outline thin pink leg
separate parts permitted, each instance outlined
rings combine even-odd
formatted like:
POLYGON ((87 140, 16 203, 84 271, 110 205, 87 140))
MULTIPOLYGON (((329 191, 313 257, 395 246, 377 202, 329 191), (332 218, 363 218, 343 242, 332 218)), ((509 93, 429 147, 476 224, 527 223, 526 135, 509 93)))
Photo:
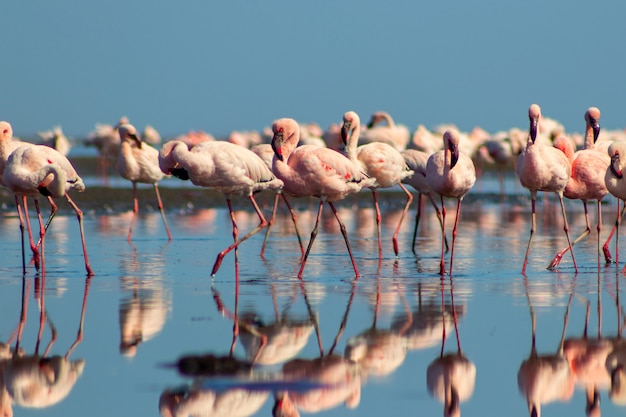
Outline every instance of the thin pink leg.
POLYGON ((89 262, 86 245, 84 233, 83 218, 83 214, 82 210, 78 207, 68 194, 64 194, 68 202, 72 207, 75 211, 77 216, 81 238, 86 270, 88 276, 92 276, 94 274, 89 262))
MULTIPOLYGON (((211 275, 215 275, 219 268, 225 255, 234 249, 240 244, 261 230, 269 224, 263 215, 253 195, 251 195, 248 197, 251 202, 259 218, 260 222, 258 226, 253 230, 240 239, 236 240, 233 244, 219 253, 213 267, 211 275)), ((227 196, 227 201, 231 215, 233 219, 233 229, 235 233, 236 225, 234 221, 234 214, 231 203, 229 198, 227 196)))
POLYGON ((393 236, 393 246, 395 255, 398 256, 399 252, 398 245, 398 237, 401 226, 404 218, 408 210, 414 196, 408 191, 404 185, 400 183, 399 185, 402 190, 406 193, 407 197, 407 201, 393 236))
POLYGON ((127 236, 127 241, 131 242, 131 240, 134 224, 135 223, 138 211, 137 187, 136 182, 135 181, 132 183, 133 189, 133 214, 127 236))
POLYGON ((571 254, 573 263, 574 265, 575 271, 578 272, 578 270, 576 262, 572 248, 572 245, 569 233, 569 227, 565 210, 563 198, 563 193, 561 192, 557 192, 560 201, 561 209, 563 217, 564 225, 563 229, 566 235, 569 247, 569 250, 571 254))
POLYGON ((415 247, 418 229, 420 219, 421 215, 422 205, 422 193, 418 193, 417 206, 417 210, 415 219, 415 223, 413 236, 412 241, 412 251, 415 255, 415 247))
MULTIPOLYGON (((571 245, 572 247, 580 241, 589 235, 591 231, 591 226, 589 218, 588 209, 586 200, 583 200, 584 211, 585 215, 586 227, 585 231, 573 241, 571 245)), ((555 256, 549 264, 548 269, 552 270, 557 268, 563 257, 565 253, 567 253, 571 248, 567 246, 555 255, 555 256)))
POLYGON ((375 215, 377 231, 377 238, 379 258, 382 258, 382 253, 381 230, 381 223, 382 219, 377 196, 377 190, 374 188, 371 189, 374 203, 375 211, 375 215))
POLYGON ((452 277, 453 262, 455 242, 457 235, 457 229, 460 216, 460 212, 462 203, 462 198, 458 198, 460 199, 457 199, 457 205, 456 216, 453 230, 452 235, 452 241, 450 261, 449 275, 452 277))
POLYGON ((272 211, 272 215, 268 223, 268 224, 265 235, 260 254, 261 258, 264 259, 264 255, 266 246, 271 230, 271 228, 274 224, 277 210, 278 202, 280 197, 280 193, 276 193, 273 207, 272 211))
MULTIPOLYGON (((436 213, 437 218, 441 228, 442 228, 443 231, 443 222, 441 212, 437 205, 435 200, 432 194, 428 194, 428 197, 436 213)), ((449 249, 447 238, 444 233, 445 252, 446 250, 446 253, 449 249)))
POLYGON ((536 201, 537 191, 531 189, 531 226, 530 235, 525 256, 521 273, 524 275, 526 270, 528 258, 533 238, 536 228, 536 201))
POLYGON ((91 277, 90 275, 86 278, 85 283, 81 312, 79 324, 79 327, 76 338, 74 342, 70 347, 65 355, 65 359, 68 359, 71 354, 76 347, 83 339, 83 332, 87 301, 90 285, 91 277))
POLYGON ((159 210, 165 227, 168 238, 168 240, 172 241, 172 236, 168 225, 164 211, 164 208, 157 183, 154 183, 153 186, 156 194, 158 205, 159 210))
POLYGON ((341 232, 344 238, 349 255, 352 263, 356 278, 360 277, 359 276, 358 268, 357 268, 350 245, 345 225, 340 218, 338 213, 333 203, 331 202, 327 202, 331 208, 340 227, 341 232))
POLYGON ((440 271, 440 275, 445 275, 445 246, 444 242, 445 236, 445 222, 446 212, 443 195, 441 195, 441 202, 442 224, 442 244, 441 248, 440 271))
POLYGON ((303 257, 301 263, 300 269, 298 273, 298 278, 302 280, 302 276, 305 266, 306 262, 310 252, 311 248, 316 237, 318 232, 319 223, 320 221, 323 208, 324 200, 320 199, 319 205, 318 212, 315 225, 311 233, 310 239, 307 248, 303 257))
POLYGON ((281 193, 282 198, 285 203, 286 204, 291 215, 292 220, 294 225, 295 232, 298 240, 301 251, 303 255, 305 250, 304 245, 297 224, 297 216, 295 211, 292 207, 287 196, 283 193, 281 193))
MULTIPOLYGON (((620 213, 620 204, 621 204, 619 199, 617 199, 617 215, 615 223, 610 232, 608 237, 603 246, 603 250, 606 264, 613 263, 613 260, 610 252, 609 247, 610 242, 614 235, 626 211, 626 203, 620 213)), ((618 257, 617 250, 618 250, 617 241, 616 242, 616 263, 617 261, 617 255, 618 257)))

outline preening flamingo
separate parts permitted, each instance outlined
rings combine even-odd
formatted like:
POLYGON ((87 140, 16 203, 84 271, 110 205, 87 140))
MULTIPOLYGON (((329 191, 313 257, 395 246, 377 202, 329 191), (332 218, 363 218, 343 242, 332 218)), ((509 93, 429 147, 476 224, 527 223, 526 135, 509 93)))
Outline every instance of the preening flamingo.
POLYGON ((299 125, 294 119, 282 118, 274 122, 272 126, 273 135, 272 144, 275 154, 273 162, 273 172, 285 183, 283 191, 292 196, 301 197, 315 196, 320 198, 320 203, 316 220, 307 249, 302 259, 298 277, 301 278, 309 254, 317 233, 324 202, 329 204, 338 222, 347 247, 356 276, 360 276, 353 257, 345 227, 339 216, 333 203, 374 184, 376 178, 369 178, 361 171, 360 167, 340 153, 328 148, 305 145, 298 147, 299 137, 299 125))
MULTIPOLYGON (((52 148, 40 145, 21 146, 12 152, 5 167, 3 177, 6 186, 17 196, 28 196, 34 199, 36 204, 40 226, 40 234, 42 245, 41 253, 42 265, 44 258, 44 245, 45 229, 38 206, 38 197, 42 195, 53 198, 65 197, 76 213, 78 220, 87 275, 94 275, 89 263, 85 241, 83 225, 83 213, 67 193, 72 189, 81 192, 85 189, 84 183, 68 159, 52 148)), ((53 215, 56 210, 53 200, 49 199, 53 207, 53 215)))
POLYGON ((444 197, 456 198, 457 202, 456 216, 452 236, 452 242, 450 260, 450 274, 452 276, 454 249, 462 201, 469 190, 474 186, 476 179, 475 167, 471 158, 467 155, 459 151, 459 134, 456 129, 446 130, 443 136, 444 145, 443 149, 431 155, 427 161, 426 179, 433 191, 441 196, 442 226, 442 239, 440 269, 440 274, 445 275, 445 221, 446 211, 444 201, 444 197))
POLYGON ((169 241, 172 237, 166 219, 158 187, 158 182, 164 177, 164 173, 159 169, 159 151, 142 141, 134 126, 130 124, 122 124, 118 129, 121 142, 120 151, 118 157, 118 172, 124 178, 132 182, 133 190, 133 214, 127 237, 127 241, 131 240, 134 225, 138 211, 137 187, 137 183, 141 183, 152 184, 156 194, 158 205, 169 241))
POLYGON ((407 194, 407 200, 401 216, 393 236, 393 247, 396 257, 399 252, 397 239, 402 223, 413 197, 401 181, 413 175, 413 171, 409 169, 402 154, 392 146, 383 142, 373 142, 358 146, 358 142, 360 134, 360 119, 357 113, 353 111, 348 111, 343 116, 343 123, 341 131, 342 139, 345 145, 348 158, 362 169, 368 176, 376 179, 375 183, 370 187, 373 197, 376 217, 379 257, 382 257, 381 228, 381 215, 377 197, 379 188, 390 188, 397 185, 407 194))
POLYGON ((366 130, 362 132, 361 139, 362 144, 377 142, 382 142, 394 147, 396 150, 401 151, 406 148, 410 140, 411 134, 409 130, 406 126, 400 124, 396 124, 389 113, 382 111, 376 111, 371 116, 366 130), (383 122, 387 124, 379 125, 383 122))
MULTIPOLYGON (((585 113, 584 117, 586 122, 585 148, 574 153, 573 144, 569 139, 562 135, 558 136, 554 141, 554 147, 562 150, 570 161, 572 165, 571 175, 564 190, 563 195, 570 199, 578 199, 583 202, 586 225, 586 230, 572 242, 573 246, 591 233, 591 229, 587 206, 587 200, 596 200, 597 210, 598 256, 598 266, 600 262, 601 203, 604 197, 608 192, 605 182, 605 175, 610 163, 610 158, 606 152, 601 152, 594 147, 600 132, 600 126, 599 122, 600 112, 597 107, 590 107, 585 113)), ((548 269, 555 269, 559 264, 563 256, 571 247, 566 247, 558 252, 549 265, 548 269)), ((610 253, 608 253, 608 239, 604 246, 606 262, 610 262, 610 253)))
POLYGON ((170 141, 163 145, 158 157, 160 169, 163 173, 170 174, 182 179, 190 179, 194 185, 215 189, 223 193, 226 199, 231 217, 234 243, 219 253, 213 267, 211 275, 215 275, 219 268, 225 255, 234 249, 240 244, 267 226, 267 222, 260 209, 254 197, 255 192, 267 189, 278 191, 283 187, 283 182, 275 176, 259 156, 248 149, 225 141, 212 141, 199 143, 190 150, 187 144, 181 141, 170 141), (260 223, 256 228, 240 239, 238 237, 238 230, 231 202, 232 195, 245 195, 250 201, 259 217, 260 223))
POLYGON ((526 147, 518 157, 516 171, 522 185, 531 192, 532 207, 531 205, 532 221, 530 235, 521 274, 525 274, 531 245, 536 228, 536 197, 538 191, 555 192, 559 199, 563 216, 564 230, 568 243, 568 247, 571 253, 575 270, 578 271, 574 255, 572 250, 568 224, 563 199, 563 193, 571 175, 571 163, 562 151, 553 147, 536 142, 538 127, 541 116, 541 110, 538 104, 532 104, 528 112, 530 123, 529 132, 526 147))

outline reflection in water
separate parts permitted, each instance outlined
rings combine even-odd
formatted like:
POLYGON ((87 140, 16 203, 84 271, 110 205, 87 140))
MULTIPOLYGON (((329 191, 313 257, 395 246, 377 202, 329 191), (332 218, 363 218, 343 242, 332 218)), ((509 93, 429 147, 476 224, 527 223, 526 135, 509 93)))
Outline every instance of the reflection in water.
POLYGON ((611 380, 609 393, 609 397, 613 403, 622 406, 626 406, 626 341, 623 337, 624 326, 626 323, 626 315, 621 305, 620 296, 619 284, 622 278, 616 269, 615 301, 617 313, 617 321, 618 325, 617 334, 612 340, 613 344, 613 351, 607 356, 606 363, 606 369, 610 376, 611 380))
POLYGON ((162 279, 164 258, 161 254, 150 254, 146 260, 139 260, 137 249, 131 242, 132 254, 131 258, 124 258, 122 262, 122 270, 126 275, 121 278, 122 286, 122 292, 127 295, 120 300, 119 313, 120 339, 120 354, 130 357, 136 356, 138 345, 151 339, 161 331, 166 321, 168 313, 171 309, 171 293, 166 290, 162 279), (139 274, 146 262, 150 264, 149 276, 140 278, 139 274))
POLYGON ((575 277, 571 286, 569 298, 566 309, 561 340, 555 354, 538 355, 536 348, 536 318, 526 277, 523 278, 526 285, 526 293, 531 315, 532 330, 531 351, 529 358, 523 361, 518 372, 518 387, 521 394, 525 397, 531 417, 539 417, 541 413, 541 405, 558 400, 567 401, 572 397, 574 390, 574 377, 569 363, 564 354, 564 342, 571 302, 574 294, 575 284, 575 277))
POLYGON ((427 368, 427 385, 429 393, 444 405, 443 416, 461 416, 460 403, 468 400, 473 394, 476 376, 476 367, 462 352, 458 326, 458 320, 454 298, 453 279, 450 275, 450 290, 451 312, 446 311, 445 296, 445 279, 441 283, 441 323, 446 323, 447 315, 451 314, 455 330, 457 343, 457 351, 453 353, 444 353, 447 335, 446 326, 442 324, 441 349, 440 356, 433 361, 427 368))
POLYGON ((389 375, 402 364, 406 357, 407 350, 404 336, 404 332, 408 327, 411 317, 403 292, 398 289, 397 294, 402 297, 405 305, 407 326, 400 327, 400 331, 376 328, 381 306, 381 298, 390 299, 381 292, 381 280, 378 278, 376 288, 376 299, 372 324, 370 328, 349 340, 346 347, 344 356, 362 366, 363 376, 380 376, 389 375))
MULTIPOLYGON (((39 329, 33 355, 28 355, 20 347, 20 343, 27 317, 29 284, 23 277, 21 314, 19 325, 9 339, 8 343, 0 345, 0 416, 13 416, 12 403, 23 407, 42 408, 52 406, 67 397, 84 370, 85 360, 81 359, 73 361, 69 359, 72 352, 82 340, 85 314, 91 276, 85 280, 85 286, 77 336, 75 340, 63 356, 58 355, 48 356, 51 349, 57 337, 57 331, 49 316, 45 306, 45 291, 40 291, 38 306, 41 312, 40 316, 39 329), (51 339, 42 355, 38 352, 45 324, 49 326, 51 333, 51 339), (14 349, 9 348, 13 339, 16 340, 14 349)), ((41 285, 45 287, 45 274, 42 270, 41 285)))
POLYGON ((163 392, 159 400, 159 410, 162 417, 198 417, 202 416, 223 417, 244 417, 253 415, 261 408, 266 401, 269 393, 265 391, 253 391, 245 389, 232 389, 221 391, 198 388, 192 386, 176 390, 170 389, 163 392))

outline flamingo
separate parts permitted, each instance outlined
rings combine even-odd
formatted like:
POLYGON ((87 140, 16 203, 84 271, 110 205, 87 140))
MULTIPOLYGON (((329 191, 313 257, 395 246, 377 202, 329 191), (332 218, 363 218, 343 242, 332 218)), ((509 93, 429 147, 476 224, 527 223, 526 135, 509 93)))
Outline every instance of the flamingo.
POLYGON ((97 123, 95 126, 95 130, 91 132, 86 140, 86 145, 92 145, 96 147, 98 151, 97 165, 98 171, 105 179, 105 184, 108 183, 108 173, 109 161, 117 159, 120 150, 121 142, 118 130, 119 126, 129 123, 127 116, 122 116, 118 122, 114 125, 97 123))
POLYGON ((85 189, 84 183, 68 159, 54 149, 41 145, 26 145, 18 148, 12 152, 6 164, 3 175, 3 180, 5 184, 16 196, 19 211, 19 202, 17 196, 29 196, 35 200, 40 226, 40 234, 42 245, 41 256, 43 265, 43 246, 45 231, 38 205, 38 195, 48 196, 53 208, 50 220, 56 211, 56 206, 51 199, 65 197, 76 213, 79 225, 85 265, 88 276, 93 275, 93 271, 89 263, 84 234, 83 221, 83 213, 67 193, 72 189, 81 192, 85 189))
MULTIPOLYGON (((402 183, 407 184, 414 188, 418 193, 418 203, 415 225, 412 242, 412 250, 415 254, 415 246, 418 228, 421 215, 422 205, 422 196, 425 195, 429 200, 434 208, 441 227, 443 228, 441 213, 433 197, 433 192, 426 179, 426 169, 428 158, 431 155, 425 152, 413 149, 407 149, 402 152, 405 162, 410 170, 414 171, 413 175, 402 180, 402 183)), ((445 241, 446 251, 448 250, 448 242, 444 236, 445 241)))
MULTIPOLYGON (((591 229, 587 207, 587 200, 597 200, 598 266, 600 262, 601 201, 608 192, 605 182, 605 175, 610 163, 610 158, 606 152, 601 152, 594 147, 600 131, 600 126, 598 121, 600 117, 600 110, 595 107, 590 107, 585 113, 586 128, 585 141, 585 148, 574 153, 572 142, 563 135, 558 136, 554 141, 554 147, 562 150, 568 158, 572 164, 571 176, 564 190, 564 197, 571 199, 579 199, 583 202, 586 224, 586 230, 572 242, 572 246, 590 234, 591 229)), ((566 247, 557 254, 549 265, 549 269, 555 269, 559 264, 563 256, 570 248, 566 247)), ((608 239, 605 245, 605 260, 610 263, 610 255, 608 251, 608 239)))
POLYGON ((367 128, 362 134, 361 139, 361 143, 383 142, 392 146, 399 151, 405 150, 409 142, 411 134, 406 126, 394 123, 394 120, 389 113, 382 111, 377 111, 372 114, 368 123, 367 128), (383 122, 387 125, 378 125, 383 122))
POLYGON ((442 210, 442 239, 440 269, 440 274, 445 276, 445 265, 444 261, 445 251, 445 221, 446 211, 444 203, 444 197, 456 198, 457 202, 456 216, 452 236, 452 243, 450 261, 450 276, 452 275, 454 248, 462 201, 469 190, 474 186, 476 179, 476 172, 472 159, 467 155, 459 151, 459 132, 455 129, 444 131, 443 140, 444 145, 443 149, 431 155, 427 161, 426 180, 434 192, 440 195, 442 210))
MULTIPOLYGON (((0 121, 0 185, 5 185, 3 178, 3 173, 7 162, 11 153, 20 146, 31 146, 29 143, 20 141, 14 138, 11 123, 4 121, 0 121)), ((25 215, 31 249, 35 262, 35 267, 39 269, 39 252, 33 238, 28 215, 26 196, 22 196, 20 205, 20 198, 15 194, 15 200, 20 222, 20 227, 22 239, 22 246, 23 274, 26 270, 23 235, 24 229, 24 217, 25 215), (22 205, 25 211, 22 214, 22 205)), ((38 207, 38 201, 35 200, 36 207, 38 207)))
POLYGON ((68 139, 63 132, 61 126, 56 126, 51 130, 43 132, 38 132, 37 134, 41 140, 39 144, 51 147, 59 151, 62 155, 67 156, 71 148, 71 145, 68 139))
POLYGON ((397 185, 406 193, 407 199, 405 206, 393 236, 393 247, 396 257, 399 252, 397 238, 403 221, 413 197, 401 181, 413 175, 413 171, 409 169, 401 153, 389 144, 381 142, 372 142, 357 147, 360 134, 360 119, 357 113, 353 111, 348 111, 343 116, 343 123, 341 131, 342 140, 346 147, 346 154, 351 161, 360 167, 368 176, 377 179, 371 187, 376 216, 379 258, 382 258, 381 228, 381 215, 378 200, 378 188, 390 188, 397 185))
POLYGON ((120 151, 118 157, 118 172, 124 178, 132 182, 133 190, 133 215, 127 236, 127 241, 131 241, 134 223, 138 212, 137 183, 143 183, 152 184, 157 198, 158 205, 169 241, 172 238, 165 215, 158 187, 158 182, 164 177, 164 173, 159 169, 159 151, 142 141, 133 125, 127 123, 119 126, 118 130, 121 142, 120 151))
MULTIPOLYGON (((279 189, 276 194, 271 217, 268 223, 261 251, 261 257, 264 257, 265 248, 273 225, 275 221, 277 207, 279 198, 282 198, 284 202, 287 206, 291 216, 302 254, 304 254, 304 249, 300 233, 299 232, 297 224, 297 216, 286 195, 279 189)), ((259 156, 271 171, 273 160, 274 152, 271 145, 263 143, 252 146, 250 150, 259 156)))
POLYGON ((247 148, 224 141, 210 141, 197 144, 190 150, 185 142, 178 141, 170 141, 163 146, 159 154, 159 165, 162 173, 171 174, 181 179, 189 179, 196 185, 209 188, 213 188, 223 193, 226 199, 231 217, 234 243, 219 253, 213 267, 211 275, 215 275, 219 268, 225 255, 234 249, 240 244, 264 228, 268 225, 254 197, 254 193, 266 189, 278 191, 283 187, 283 182, 274 175, 261 158, 247 148), (238 237, 238 230, 231 202, 232 195, 247 195, 259 218, 260 222, 256 228, 240 239, 238 237))
MULTIPOLYGON (((623 216, 626 211, 626 181, 623 175, 623 171, 626 166, 626 152, 626 141, 615 141, 608 147, 608 155, 611 161, 609 167, 606 171, 605 176, 605 183, 608 191, 619 200, 617 206, 618 212, 615 227, 618 232, 616 238, 616 264, 619 260, 619 227, 623 216), (624 207, 620 214, 620 200, 624 201, 624 207)), ((626 271, 626 264, 623 271, 626 271)), ((609 239, 612 237, 610 234, 609 239)))
POLYGON ((521 274, 525 274, 530 248, 536 228, 536 197, 538 191, 555 192, 559 199, 563 216, 564 230, 576 272, 578 271, 569 234, 569 226, 567 220, 563 198, 564 191, 570 178, 572 169, 570 162, 563 152, 553 147, 536 142, 538 126, 541 116, 541 110, 538 104, 532 104, 528 112, 530 123, 529 132, 526 147, 518 157, 516 170, 522 186, 530 191, 532 204, 531 208, 532 220, 530 235, 521 274))
POLYGON ((290 195, 298 197, 317 196, 320 200, 317 217, 306 251, 302 259, 298 277, 301 279, 309 253, 316 237, 321 217, 324 201, 330 206, 338 222, 348 250, 356 277, 360 276, 353 257, 345 227, 339 216, 333 203, 374 184, 376 178, 369 178, 361 171, 360 167, 340 153, 328 148, 305 145, 297 147, 300 133, 298 124, 294 119, 282 118, 275 121, 272 126, 273 135, 272 144, 275 154, 273 162, 273 172, 285 183, 284 192, 290 195))

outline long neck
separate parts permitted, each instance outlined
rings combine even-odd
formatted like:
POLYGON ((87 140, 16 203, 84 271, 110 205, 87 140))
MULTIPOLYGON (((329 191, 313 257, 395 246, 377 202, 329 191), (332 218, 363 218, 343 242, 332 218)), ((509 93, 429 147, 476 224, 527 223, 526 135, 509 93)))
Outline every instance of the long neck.
POLYGON ((57 198, 64 197, 66 190, 68 184, 66 175, 64 171, 54 164, 49 164, 44 166, 34 174, 41 194, 48 196, 48 195, 57 198))
POLYGON ((195 172, 201 170, 203 174, 207 175, 213 172, 215 166, 211 157, 207 157, 201 152, 191 152, 187 146, 187 145, 181 142, 176 144, 173 148, 171 153, 174 160, 189 172, 195 172))
POLYGON ((346 154, 351 161, 355 162, 359 159, 357 157, 357 153, 358 139, 359 141, 361 127, 359 122, 355 121, 353 126, 351 126, 351 131, 350 131, 346 145, 346 154))
POLYGON ((391 128, 395 127, 395 123, 392 117, 387 113, 382 113, 381 115, 382 119, 386 121, 387 125, 391 128))
POLYGON ((595 146, 594 131, 592 126, 591 123, 587 122, 586 125, 585 139, 585 143, 584 148, 587 149, 595 149, 595 146))

